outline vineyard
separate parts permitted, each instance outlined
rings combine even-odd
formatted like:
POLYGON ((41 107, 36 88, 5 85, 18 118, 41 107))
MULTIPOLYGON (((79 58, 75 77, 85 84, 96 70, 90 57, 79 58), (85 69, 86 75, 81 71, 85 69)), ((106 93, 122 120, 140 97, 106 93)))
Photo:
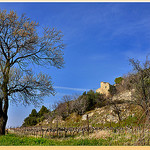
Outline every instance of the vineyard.
POLYGON ((50 128, 42 126, 40 127, 30 127, 14 128, 10 128, 9 131, 10 133, 14 133, 18 135, 33 136, 36 138, 43 137, 41 138, 51 139, 58 138, 56 139, 74 138, 78 137, 83 138, 90 138, 92 134, 94 134, 96 139, 96 134, 101 133, 106 133, 108 134, 104 136, 106 137, 100 137, 102 138, 107 139, 110 146, 113 145, 149 145, 150 137, 149 135, 150 129, 146 128, 143 126, 134 127, 130 126, 122 127, 123 128, 116 127, 118 128, 110 127, 86 127, 82 128, 78 127, 73 128, 50 128))

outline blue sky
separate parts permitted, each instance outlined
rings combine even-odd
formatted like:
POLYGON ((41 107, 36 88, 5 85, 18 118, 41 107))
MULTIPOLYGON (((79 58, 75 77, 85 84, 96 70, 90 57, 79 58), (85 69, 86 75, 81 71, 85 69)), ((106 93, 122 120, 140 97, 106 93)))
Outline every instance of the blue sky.
MULTIPOLYGON (((91 89, 95 90, 100 87, 100 82, 103 81, 114 84, 114 79, 130 72, 132 68, 129 64, 129 58, 139 59, 140 61, 144 61, 147 55, 150 51, 150 3, 30 3, 18 3, 0 3, 0 9, 15 10, 20 15, 24 13, 33 20, 39 22, 40 26, 38 29, 39 34, 41 31, 41 27, 50 26, 62 31, 64 35, 64 42, 66 45, 64 52, 65 65, 63 69, 59 70, 53 67, 49 69, 38 67, 33 68, 36 72, 41 71, 50 75, 57 93, 56 96, 45 97, 43 104, 48 107, 51 104, 60 99, 63 95, 74 94, 80 94, 87 90, 91 89)), ((8 112, 9 117, 7 126, 20 126, 25 118, 29 115, 34 106, 32 105, 25 107, 20 104, 16 105, 11 103, 8 112)))

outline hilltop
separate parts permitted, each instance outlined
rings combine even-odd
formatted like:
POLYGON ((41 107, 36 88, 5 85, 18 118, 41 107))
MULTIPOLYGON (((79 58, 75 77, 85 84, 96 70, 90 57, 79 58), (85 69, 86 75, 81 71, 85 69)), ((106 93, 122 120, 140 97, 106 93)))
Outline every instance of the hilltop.
POLYGON ((123 78, 120 78, 120 77, 115 79, 117 83, 114 85, 110 85, 109 83, 105 82, 101 82, 101 87, 95 92, 91 90, 87 92, 84 92, 82 95, 74 97, 66 95, 62 98, 62 101, 61 101, 55 105, 55 109, 53 110, 48 110, 44 105, 38 113, 34 108, 29 116, 25 119, 23 125, 21 126, 45 126, 58 127, 56 126, 63 127, 73 127, 86 126, 87 120, 87 114, 90 127, 91 126, 116 126, 121 124, 135 124, 139 122, 139 119, 142 114, 143 111, 140 106, 134 104, 132 100, 132 94, 134 90, 131 88, 132 89, 123 88, 123 90, 122 91, 120 87, 124 86, 123 78))

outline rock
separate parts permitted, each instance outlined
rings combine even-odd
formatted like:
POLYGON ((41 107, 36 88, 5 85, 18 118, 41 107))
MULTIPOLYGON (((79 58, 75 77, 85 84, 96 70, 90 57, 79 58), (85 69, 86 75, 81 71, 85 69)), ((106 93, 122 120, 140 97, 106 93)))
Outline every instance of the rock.
POLYGON ((53 119, 52 123, 57 123, 57 121, 60 123, 65 122, 61 119, 63 118, 59 116, 57 118, 53 119))
POLYGON ((113 96, 112 100, 114 101, 117 100, 124 100, 122 101, 127 100, 131 101, 132 99, 132 92, 127 90, 125 91, 113 96))
POLYGON ((92 112, 93 113, 89 113, 88 116, 91 117, 92 117, 94 113, 92 112))
POLYGON ((87 120, 87 114, 86 114, 82 116, 82 120, 87 120))
POLYGON ((106 119, 108 122, 118 122, 118 118, 116 116, 108 115, 106 119))

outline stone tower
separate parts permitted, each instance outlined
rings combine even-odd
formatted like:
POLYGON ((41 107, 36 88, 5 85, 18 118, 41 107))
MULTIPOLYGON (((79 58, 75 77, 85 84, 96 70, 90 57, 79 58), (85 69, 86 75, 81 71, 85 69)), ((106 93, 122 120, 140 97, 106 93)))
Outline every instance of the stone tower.
POLYGON ((110 94, 109 90, 110 88, 110 84, 107 82, 102 82, 101 81, 100 86, 102 86, 95 91, 101 94, 105 94, 103 95, 109 96, 110 94))

